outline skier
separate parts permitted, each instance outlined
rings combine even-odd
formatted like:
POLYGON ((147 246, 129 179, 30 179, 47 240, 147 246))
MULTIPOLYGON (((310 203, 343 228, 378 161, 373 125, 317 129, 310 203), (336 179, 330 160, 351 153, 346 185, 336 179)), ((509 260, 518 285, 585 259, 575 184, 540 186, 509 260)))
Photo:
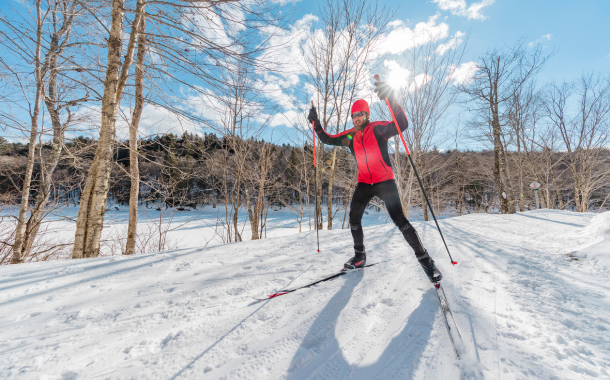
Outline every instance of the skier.
MULTIPOLYGON (((370 200, 375 196, 383 200, 392 219, 414 251, 417 259, 432 283, 438 283, 443 277, 424 247, 416 231, 406 218, 403 212, 388 153, 388 139, 399 134, 393 121, 370 121, 370 111, 368 103, 361 99, 354 102, 351 109, 351 117, 355 127, 336 135, 328 135, 322 127, 315 108, 312 106, 308 116, 309 123, 313 122, 316 134, 324 144, 348 147, 355 158, 358 168, 358 183, 354 192, 350 206, 349 223, 354 242, 355 255, 343 265, 345 269, 363 268, 366 262, 366 254, 363 242, 364 236, 361 222, 363 214, 370 200)), ((401 133, 409 126, 405 113, 396 100, 392 88, 383 82, 377 82, 375 91, 382 101, 388 99, 400 128, 401 133)))

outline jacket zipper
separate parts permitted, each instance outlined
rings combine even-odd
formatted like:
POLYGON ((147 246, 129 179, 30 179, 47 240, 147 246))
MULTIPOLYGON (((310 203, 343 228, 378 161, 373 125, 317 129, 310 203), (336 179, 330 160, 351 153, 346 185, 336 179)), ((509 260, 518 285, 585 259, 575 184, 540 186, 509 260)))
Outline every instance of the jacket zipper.
POLYGON ((372 174, 368 165, 368 160, 366 150, 364 144, 363 132, 359 132, 361 133, 361 142, 365 155, 365 162, 371 178, 371 185, 373 185, 373 181, 372 174))
POLYGON ((380 157, 379 160, 381 162, 382 166, 386 172, 387 173, 388 171, 385 165, 381 159, 380 157))

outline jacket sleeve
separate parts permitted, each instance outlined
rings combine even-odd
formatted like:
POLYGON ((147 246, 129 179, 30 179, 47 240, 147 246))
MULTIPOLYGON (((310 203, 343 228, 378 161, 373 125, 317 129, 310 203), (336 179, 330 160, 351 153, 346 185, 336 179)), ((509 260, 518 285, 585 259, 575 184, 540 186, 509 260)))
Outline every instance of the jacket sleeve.
MULTIPOLYGON (((392 121, 382 122, 376 126, 377 132, 381 135, 387 140, 392 137, 398 135, 398 131, 395 124, 393 120, 392 121)), ((408 125, 408 121, 405 113, 401 106, 400 106, 395 100, 391 102, 394 115, 398 124, 401 133, 407 129, 408 125)))
POLYGON ((342 146, 349 146, 348 134, 349 130, 336 135, 329 135, 322 127, 320 123, 315 123, 315 130, 316 134, 322 143, 329 145, 342 146))

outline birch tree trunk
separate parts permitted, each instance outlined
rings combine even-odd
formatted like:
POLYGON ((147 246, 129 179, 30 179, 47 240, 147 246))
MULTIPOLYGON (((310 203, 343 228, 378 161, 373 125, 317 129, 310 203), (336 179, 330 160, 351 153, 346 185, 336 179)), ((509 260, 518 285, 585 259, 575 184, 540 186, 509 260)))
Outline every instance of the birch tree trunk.
POLYGON ((143 81, 145 54, 146 49, 145 24, 144 7, 142 7, 142 16, 138 31, 138 47, 136 67, 135 90, 136 92, 135 105, 130 126, 130 138, 129 142, 130 156, 130 171, 131 183, 129 205, 129 220, 126 246, 124 254, 129 255, 134 254, 137 235, 139 187, 140 183, 139 172, 138 141, 138 134, 139 124, 144 104, 143 87, 143 81))
POLYGON ((251 240, 257 240, 258 238, 258 215, 256 212, 256 207, 253 211, 249 193, 247 186, 245 189, 246 205, 248 210, 248 214, 250 222, 251 230, 251 240))
POLYGON ((144 0, 138 0, 125 57, 125 62, 121 64, 122 48, 122 33, 125 9, 124 8, 124 0, 113 0, 112 7, 112 20, 108 44, 108 59, 102 104, 102 113, 100 133, 96 154, 89 172, 84 189, 81 195, 80 204, 76 225, 75 241, 72 255, 72 259, 94 257, 99 256, 100 240, 106 208, 107 195, 109 188, 109 182, 112 165, 112 157, 115 135, 116 114, 122 97, 131 64, 132 64, 141 15, 144 5, 144 0))
POLYGON ((13 247, 12 264, 23 263, 25 259, 23 255, 23 250, 26 228, 26 219, 29 202, 29 196, 33 169, 35 158, 35 150, 38 133, 38 124, 41 99, 44 89, 42 67, 41 63, 42 33, 43 23, 41 15, 41 0, 37 0, 36 4, 37 8, 37 12, 36 61, 35 71, 36 83, 36 92, 33 110, 30 115, 31 117, 31 127, 26 168, 21 195, 21 202, 13 247))

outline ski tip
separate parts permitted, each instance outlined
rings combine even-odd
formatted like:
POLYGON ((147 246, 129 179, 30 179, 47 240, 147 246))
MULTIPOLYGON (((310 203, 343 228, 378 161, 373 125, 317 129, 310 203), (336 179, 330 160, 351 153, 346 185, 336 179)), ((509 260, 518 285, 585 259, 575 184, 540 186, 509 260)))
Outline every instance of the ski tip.
POLYGON ((434 286, 438 289, 440 289, 440 282, 436 282, 438 283, 434 283, 434 286))
POLYGON ((454 265, 459 264, 457 263, 459 262, 455 261, 450 262, 453 264, 451 265, 454 265))
POLYGON ((278 292, 273 294, 263 295, 253 297, 254 299, 259 300, 266 300, 280 296, 289 293, 285 291, 281 292, 278 292))
POLYGON ((322 251, 318 250, 317 250, 318 253, 322 251))

